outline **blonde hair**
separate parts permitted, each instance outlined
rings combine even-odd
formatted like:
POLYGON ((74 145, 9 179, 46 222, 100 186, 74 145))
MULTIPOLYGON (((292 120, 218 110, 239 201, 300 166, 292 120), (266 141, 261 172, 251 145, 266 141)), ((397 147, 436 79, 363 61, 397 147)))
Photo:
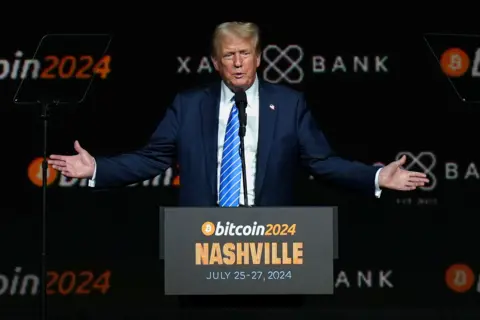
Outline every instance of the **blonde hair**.
POLYGON ((221 39, 225 36, 232 35, 243 39, 247 39, 253 41, 256 53, 260 54, 261 50, 260 41, 260 34, 259 27, 255 23, 249 22, 226 22, 217 26, 213 34, 212 45, 212 55, 216 57, 218 53, 220 47, 221 39))

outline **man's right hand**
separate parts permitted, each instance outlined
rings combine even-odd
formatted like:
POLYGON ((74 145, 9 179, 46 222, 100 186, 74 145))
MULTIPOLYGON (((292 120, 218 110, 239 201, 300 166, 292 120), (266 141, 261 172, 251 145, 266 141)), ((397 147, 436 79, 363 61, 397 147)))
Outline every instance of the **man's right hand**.
POLYGON ((61 172, 61 174, 67 177, 76 178, 91 178, 93 175, 95 167, 95 161, 93 157, 84 149, 80 145, 78 141, 75 141, 74 148, 79 154, 72 156, 56 155, 52 155, 49 157, 48 164, 52 165, 53 168, 61 172))

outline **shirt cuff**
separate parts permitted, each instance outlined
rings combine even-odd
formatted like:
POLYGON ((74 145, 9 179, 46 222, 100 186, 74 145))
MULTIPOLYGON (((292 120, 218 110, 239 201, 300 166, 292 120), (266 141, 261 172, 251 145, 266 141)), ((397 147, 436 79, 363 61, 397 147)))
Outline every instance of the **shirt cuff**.
POLYGON ((97 170, 95 159, 94 160, 94 172, 92 178, 88 180, 88 187, 95 187, 96 170, 97 170))
POLYGON ((378 169, 375 176, 375 197, 380 198, 382 191, 380 188, 379 183, 379 175, 382 168, 378 169))

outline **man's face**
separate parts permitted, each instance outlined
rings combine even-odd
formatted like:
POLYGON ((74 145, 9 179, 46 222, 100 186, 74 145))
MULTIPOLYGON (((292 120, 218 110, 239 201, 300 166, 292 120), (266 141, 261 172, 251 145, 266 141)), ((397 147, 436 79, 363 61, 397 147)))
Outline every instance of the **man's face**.
POLYGON ((260 56, 257 55, 252 41, 246 39, 242 39, 234 36, 224 36, 216 53, 216 56, 212 58, 214 66, 226 84, 232 89, 240 88, 246 90, 254 83, 257 69, 260 64, 260 56))

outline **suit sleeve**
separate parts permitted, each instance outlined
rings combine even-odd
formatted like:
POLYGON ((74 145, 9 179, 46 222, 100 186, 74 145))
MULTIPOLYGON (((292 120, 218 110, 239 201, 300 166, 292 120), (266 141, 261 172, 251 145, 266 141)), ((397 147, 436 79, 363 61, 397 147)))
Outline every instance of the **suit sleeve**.
POLYGON ((343 187, 352 188, 374 195, 375 189, 375 179, 378 168, 354 161, 351 161, 338 157, 331 148, 327 140, 308 109, 303 95, 300 95, 297 104, 297 129, 300 148, 300 155, 302 164, 309 168, 312 174, 333 182, 343 187))
POLYGON ((179 129, 179 125, 181 98, 177 96, 152 135, 148 143, 140 150, 111 157, 100 157, 95 159, 96 163, 95 187, 115 187, 122 186, 152 178, 162 173, 171 166, 176 154, 176 148, 177 136, 179 129))

